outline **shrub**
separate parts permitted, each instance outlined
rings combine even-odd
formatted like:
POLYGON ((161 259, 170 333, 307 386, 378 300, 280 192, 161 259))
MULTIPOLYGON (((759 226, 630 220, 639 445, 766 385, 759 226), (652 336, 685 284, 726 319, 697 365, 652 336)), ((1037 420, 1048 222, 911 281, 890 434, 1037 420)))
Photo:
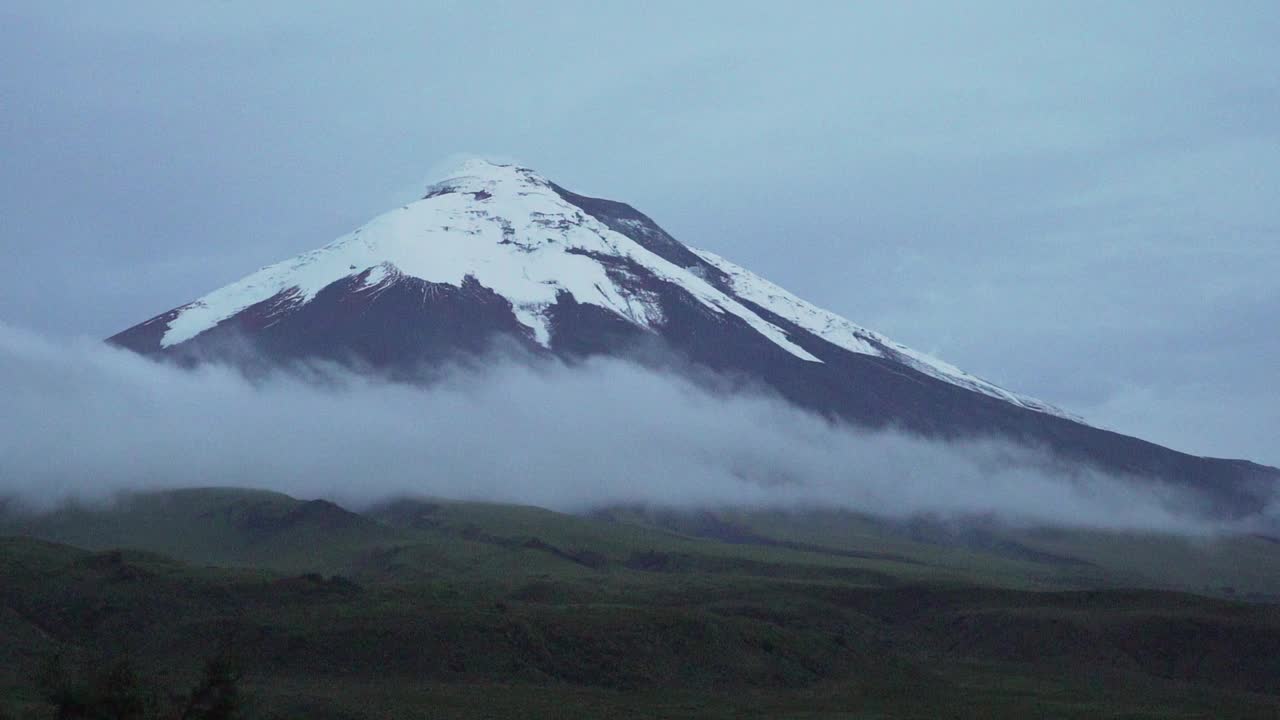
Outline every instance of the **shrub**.
POLYGON ((243 717, 243 700, 239 690, 239 684, 241 673, 237 665, 226 654, 214 658, 206 662, 200 683, 192 690, 181 720, 234 720, 243 717))

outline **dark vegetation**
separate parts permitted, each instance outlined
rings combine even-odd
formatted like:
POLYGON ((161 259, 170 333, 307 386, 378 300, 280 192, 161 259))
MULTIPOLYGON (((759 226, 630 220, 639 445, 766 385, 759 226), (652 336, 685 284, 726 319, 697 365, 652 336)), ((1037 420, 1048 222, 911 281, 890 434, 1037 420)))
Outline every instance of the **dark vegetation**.
POLYGON ((100 660, 70 671, 63 656, 54 656, 39 680, 42 697, 59 720, 145 720, 149 718, 172 718, 180 720, 233 720, 244 717, 244 701, 239 689, 240 673, 233 661, 223 655, 207 661, 197 684, 187 693, 175 694, 160 686, 150 686, 141 678, 127 655, 111 660, 100 660))
POLYGON ((1269 602, 1280 578, 1274 543, 1258 537, 1216 541, 986 528, 977 542, 952 529, 904 527, 836 513, 663 513, 621 508, 591 519, 514 506, 404 501, 355 514, 334 504, 250 491, 206 490, 135 496, 109 508, 80 508, 5 520, 0 549, 0 718, 749 717, 846 718, 1280 718, 1280 606, 1269 602))

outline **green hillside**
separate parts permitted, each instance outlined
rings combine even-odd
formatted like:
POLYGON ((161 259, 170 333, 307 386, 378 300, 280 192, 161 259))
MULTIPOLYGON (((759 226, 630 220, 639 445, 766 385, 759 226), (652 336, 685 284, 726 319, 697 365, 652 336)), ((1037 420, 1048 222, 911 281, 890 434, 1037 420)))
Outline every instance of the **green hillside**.
POLYGON ((239 684, 248 718, 427 717, 1188 718, 1280 716, 1280 606, 1268 601, 1280 577, 1275 543, 1265 538, 1204 539, 888 523, 841 513, 724 512, 683 514, 623 507, 585 517, 509 505, 407 500, 354 512, 330 503, 255 491, 204 489, 131 496, 109 506, 69 508, 38 516, 9 515, 0 530, 0 716, 55 718, 51 683, 93 689, 107 670, 127 664, 150 717, 174 717, 210 659, 229 658, 244 672, 239 684))

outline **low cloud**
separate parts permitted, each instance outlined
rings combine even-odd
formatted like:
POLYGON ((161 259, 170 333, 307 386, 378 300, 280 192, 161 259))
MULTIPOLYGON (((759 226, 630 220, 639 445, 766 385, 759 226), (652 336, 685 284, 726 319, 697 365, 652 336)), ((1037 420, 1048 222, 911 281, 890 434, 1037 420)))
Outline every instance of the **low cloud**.
POLYGON ((267 488, 306 498, 326 497, 357 506, 406 494, 523 503, 573 512, 615 504, 845 509, 885 516, 991 517, 1017 523, 1202 533, 1219 528, 1196 512, 1194 499, 1156 482, 1126 480, 1063 465, 1041 452, 996 441, 944 443, 895 432, 859 430, 831 423, 760 392, 715 390, 706 383, 617 359, 595 359, 579 365, 505 360, 446 372, 428 387, 389 382, 322 367, 250 380, 228 367, 210 365, 187 371, 92 341, 53 341, 0 325, 0 382, 6 389, 0 421, 0 494, 40 508, 67 500, 107 498, 120 491, 218 485, 267 488))

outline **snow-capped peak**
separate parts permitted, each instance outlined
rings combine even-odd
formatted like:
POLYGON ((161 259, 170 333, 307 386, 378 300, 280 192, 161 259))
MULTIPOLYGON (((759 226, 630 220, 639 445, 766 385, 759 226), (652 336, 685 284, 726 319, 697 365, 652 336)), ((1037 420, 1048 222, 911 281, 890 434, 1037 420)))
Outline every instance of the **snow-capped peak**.
POLYGON ((784 332, 690 270, 666 260, 563 199, 549 181, 527 168, 472 159, 463 164, 452 176, 430 187, 423 199, 384 214, 322 248, 270 266, 183 307, 170 319, 160 345, 165 348, 188 340, 253 305, 276 297, 275 313, 283 313, 314 298, 321 289, 346 277, 360 277, 371 294, 402 276, 459 287, 467 276, 510 301, 516 317, 538 343, 549 346, 550 324, 547 311, 561 293, 569 293, 577 302, 599 306, 641 327, 654 330, 663 323, 662 306, 649 293, 624 278, 629 264, 660 280, 675 283, 714 313, 736 316, 791 354, 810 362, 822 362, 789 339, 784 332))
POLYGON ((580 304, 596 306, 644 330, 661 333, 667 325, 661 288, 674 286, 715 317, 736 318, 782 350, 806 362, 824 364, 814 337, 853 353, 888 359, 945 382, 1022 407, 1075 420, 1079 419, 1047 403, 1009 391, 810 304, 770 282, 714 254, 685 247, 640 213, 622 204, 572 194, 528 168, 476 159, 466 161, 441 181, 429 186, 421 199, 387 213, 323 247, 267 267, 150 322, 165 324, 160 349, 184 343, 251 307, 266 326, 311 302, 322 289, 345 280, 370 302, 408 278, 425 281, 422 303, 427 304, 433 285, 461 288, 468 279, 504 298, 529 339, 547 348, 553 345, 553 309, 565 294, 580 304))
POLYGON ((441 180, 428 186, 424 198, 451 192, 476 192, 500 183, 512 183, 548 186, 550 182, 530 169, 512 164, 502 164, 483 159, 473 158, 463 162, 441 180))

